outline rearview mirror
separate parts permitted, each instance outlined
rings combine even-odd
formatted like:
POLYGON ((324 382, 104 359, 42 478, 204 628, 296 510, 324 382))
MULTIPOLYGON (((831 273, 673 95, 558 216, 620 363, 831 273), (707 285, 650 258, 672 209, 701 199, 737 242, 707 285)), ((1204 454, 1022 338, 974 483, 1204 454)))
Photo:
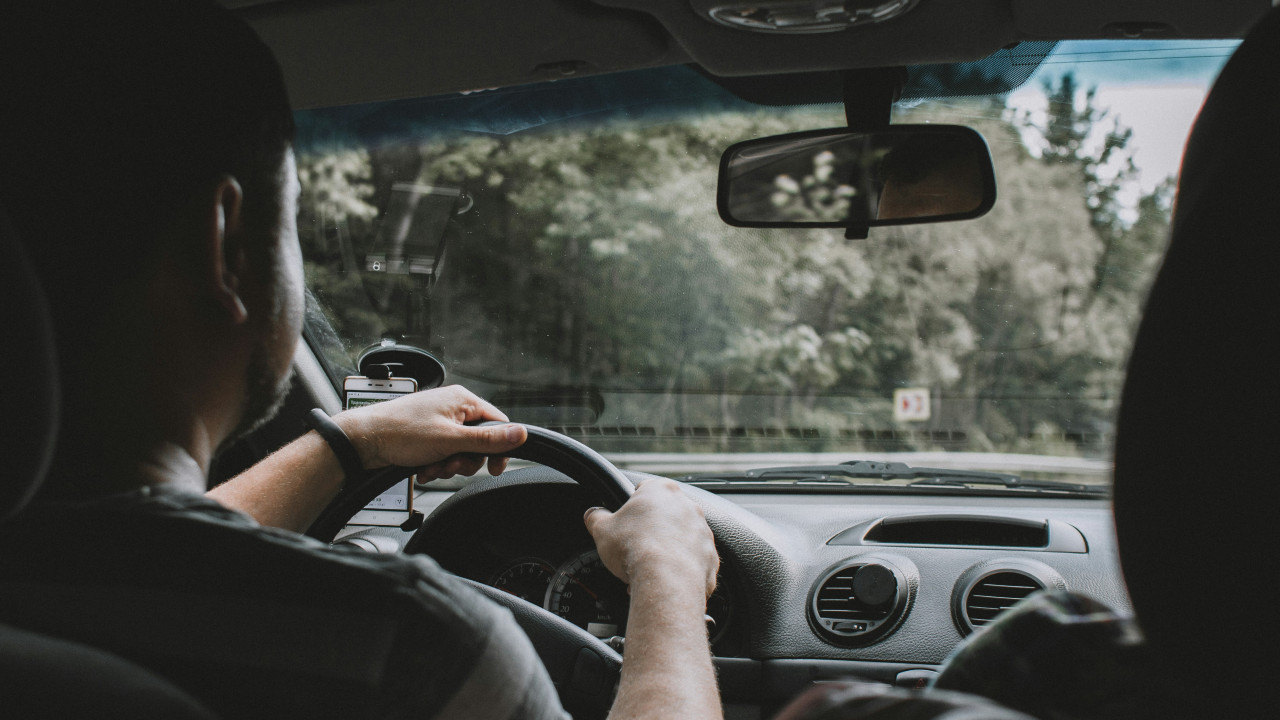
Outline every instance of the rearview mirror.
POLYGON ((751 140, 730 146, 721 159, 717 202, 719 213, 727 224, 742 227, 817 227, 850 228, 959 220, 979 217, 989 211, 995 202, 995 180, 989 151, 983 138, 974 130, 962 126, 897 125, 867 133, 841 128, 811 131, 751 140))

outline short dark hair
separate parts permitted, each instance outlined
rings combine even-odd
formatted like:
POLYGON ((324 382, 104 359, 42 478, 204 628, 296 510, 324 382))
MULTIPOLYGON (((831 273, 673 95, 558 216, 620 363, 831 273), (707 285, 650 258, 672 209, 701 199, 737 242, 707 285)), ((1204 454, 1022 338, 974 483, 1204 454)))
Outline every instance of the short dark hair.
POLYGON ((208 0, 127 0, 123 2, 20 0, 5 10, 0 37, 0 202, 6 207, 53 300, 56 325, 75 318, 59 317, 60 296, 95 292, 127 279, 143 262, 195 192, 226 174, 236 177, 246 192, 242 213, 248 226, 263 228, 278 215, 280 168, 293 136, 293 122, 281 71, 270 51, 245 22, 208 0))
POLYGON ((933 172, 953 162, 971 157, 974 152, 973 144, 965 138, 942 133, 927 133, 913 137, 899 144, 881 160, 878 174, 882 182, 892 181, 910 184, 918 183, 933 172))

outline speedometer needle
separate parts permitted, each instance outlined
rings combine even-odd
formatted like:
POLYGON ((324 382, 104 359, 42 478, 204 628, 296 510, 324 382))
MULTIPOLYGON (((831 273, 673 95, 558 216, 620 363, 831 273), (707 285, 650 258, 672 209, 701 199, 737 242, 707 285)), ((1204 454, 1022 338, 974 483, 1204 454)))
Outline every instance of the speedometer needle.
POLYGON ((598 595, 576 578, 572 581, 576 584, 591 596, 594 601, 599 602, 600 599, 598 595))

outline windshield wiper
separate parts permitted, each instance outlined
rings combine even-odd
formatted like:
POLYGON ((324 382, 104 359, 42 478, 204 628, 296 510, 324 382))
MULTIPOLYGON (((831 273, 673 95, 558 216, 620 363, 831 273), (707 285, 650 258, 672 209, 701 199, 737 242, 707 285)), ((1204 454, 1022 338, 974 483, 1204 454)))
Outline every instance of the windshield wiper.
POLYGON ((795 488, 821 488, 870 487, 866 484, 854 483, 849 479, 911 480, 907 485, 895 485, 895 489, 906 487, 952 488, 963 490, 976 486, 998 486, 1009 491, 1078 494, 1103 497, 1108 494, 1107 486, 1044 480, 1028 480, 1009 473, 909 466, 904 463, 854 460, 835 465, 792 466, 717 473, 700 473, 677 478, 681 481, 711 490, 731 486, 734 490, 782 485, 795 488))

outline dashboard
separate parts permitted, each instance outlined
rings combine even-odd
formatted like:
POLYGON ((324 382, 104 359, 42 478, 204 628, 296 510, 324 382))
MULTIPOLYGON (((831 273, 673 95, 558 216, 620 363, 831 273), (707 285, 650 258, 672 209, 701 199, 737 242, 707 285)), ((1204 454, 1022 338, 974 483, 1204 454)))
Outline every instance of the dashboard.
MULTIPOLYGON (((1121 578, 1108 500, 1044 497, 971 497, 862 494, 711 493, 688 485, 685 490, 702 507, 715 535, 722 562, 719 588, 708 605, 709 629, 727 715, 734 717, 766 717, 816 680, 855 676, 910 687, 927 680, 960 642, 1027 594, 1044 588, 1081 591, 1122 613, 1132 612, 1121 578)), ((581 517, 594 503, 578 485, 556 471, 533 466, 477 481, 455 493, 425 491, 416 502, 428 516, 415 537, 394 528, 352 529, 342 540, 371 549, 427 553, 450 572, 502 589, 541 606, 604 639, 625 635, 627 590, 600 565, 581 517)))

